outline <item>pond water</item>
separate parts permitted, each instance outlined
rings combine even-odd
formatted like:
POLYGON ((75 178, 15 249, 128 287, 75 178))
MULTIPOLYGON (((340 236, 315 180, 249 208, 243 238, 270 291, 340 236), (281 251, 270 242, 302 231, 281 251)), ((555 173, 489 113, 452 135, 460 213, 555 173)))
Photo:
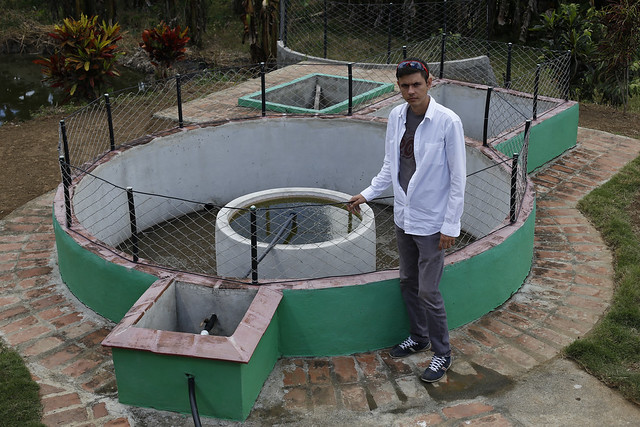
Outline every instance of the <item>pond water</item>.
MULTIPOLYGON (((31 62, 39 57, 39 55, 30 55, 2 54, 0 58, 0 126, 6 122, 14 120, 27 120, 31 118, 32 113, 36 111, 42 106, 58 104, 64 99, 63 91, 52 88, 41 82, 40 66, 31 62)), ((145 79, 145 74, 121 67, 117 67, 122 75, 113 81, 113 91, 137 85, 141 81, 145 79)))

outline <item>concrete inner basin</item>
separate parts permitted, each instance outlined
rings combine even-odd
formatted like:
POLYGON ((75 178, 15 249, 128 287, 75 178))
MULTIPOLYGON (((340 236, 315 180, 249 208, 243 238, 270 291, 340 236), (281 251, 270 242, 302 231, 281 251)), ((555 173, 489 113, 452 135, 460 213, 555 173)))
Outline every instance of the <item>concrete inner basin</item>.
MULTIPOLYGON (((301 113, 335 113, 347 110, 349 93, 349 81, 346 77, 314 73, 302 77, 286 83, 269 88, 265 91, 266 109, 278 112, 301 113)), ((394 84, 361 79, 352 79, 352 105, 356 105, 394 90, 394 84)), ((258 109, 262 107, 261 91, 238 98, 238 105, 258 109)))
POLYGON ((326 189, 292 187, 288 188, 271 189, 242 196, 231 201, 218 213, 216 224, 216 254, 218 274, 228 277, 247 277, 248 271, 245 259, 252 249, 246 208, 262 206, 259 226, 261 239, 257 242, 258 255, 261 259, 258 269, 260 277, 268 279, 311 278, 372 272, 376 270, 376 234, 375 221, 372 209, 365 205, 357 218, 348 212, 343 203, 350 198, 349 194, 326 189), (270 225, 271 210, 263 208, 272 204, 281 205, 300 199, 308 201, 304 204, 293 204, 290 209, 274 211, 274 226, 270 225), (269 241, 276 237, 283 225, 282 238, 273 244, 269 241))

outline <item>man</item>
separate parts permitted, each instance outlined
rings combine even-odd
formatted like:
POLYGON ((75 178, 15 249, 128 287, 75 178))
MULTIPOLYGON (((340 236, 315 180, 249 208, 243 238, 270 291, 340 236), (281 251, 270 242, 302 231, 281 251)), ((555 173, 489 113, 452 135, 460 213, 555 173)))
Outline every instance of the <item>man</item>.
POLYGON ((388 118, 383 166, 368 188, 351 198, 348 205, 350 210, 359 212, 359 205, 378 197, 389 185, 393 185, 394 197, 394 218, 400 263, 399 270, 401 291, 410 321, 410 336, 391 350, 390 355, 397 358, 432 349, 434 353, 429 366, 420 377, 425 382, 435 382, 443 378, 452 361, 445 307, 439 288, 444 265, 444 250, 453 246, 460 233, 460 221, 463 211, 466 176, 466 160, 463 128, 460 118, 452 111, 439 104, 427 94, 433 81, 424 62, 415 57, 398 63, 396 73, 397 81, 405 103, 394 108, 388 118))

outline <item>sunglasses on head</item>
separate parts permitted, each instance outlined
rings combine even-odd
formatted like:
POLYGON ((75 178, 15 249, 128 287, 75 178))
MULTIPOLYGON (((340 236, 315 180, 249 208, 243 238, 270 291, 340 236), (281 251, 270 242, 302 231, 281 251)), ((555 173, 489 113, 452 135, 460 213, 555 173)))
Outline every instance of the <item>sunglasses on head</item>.
POLYGON ((428 76, 429 72, 428 69, 422 62, 414 60, 406 60, 408 61, 403 61, 398 64, 397 69, 410 68, 425 71, 428 76))

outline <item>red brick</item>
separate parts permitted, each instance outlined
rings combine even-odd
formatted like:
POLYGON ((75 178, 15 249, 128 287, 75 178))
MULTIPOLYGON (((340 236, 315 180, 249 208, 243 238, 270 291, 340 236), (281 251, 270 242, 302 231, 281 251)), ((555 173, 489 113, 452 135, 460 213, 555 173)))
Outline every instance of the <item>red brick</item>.
POLYGON ((451 407, 446 407, 442 409, 443 414, 448 418, 453 419, 457 419, 475 416, 480 414, 489 412, 495 410, 492 406, 477 402, 467 404, 462 404, 451 407))
POLYGON ((284 377, 283 382, 284 386, 288 386, 303 385, 307 383, 306 373, 303 366, 300 366, 300 364, 290 363, 285 363, 283 369, 284 377))
POLYGON ((20 305, 6 310, 4 311, 0 311, 0 320, 11 319, 11 318, 27 312, 27 310, 24 306, 20 305))
POLYGON ((83 318, 80 313, 74 312, 61 317, 51 321, 51 324, 57 328, 61 328, 68 325, 81 321, 83 318))
POLYGON ((115 377, 114 373, 110 371, 106 371, 101 367, 98 372, 99 373, 94 373, 90 380, 83 384, 82 383, 82 388, 87 391, 94 393, 101 393, 101 394, 113 392, 117 390, 116 384, 115 377))
POLYGON ((398 376, 402 375, 411 374, 413 371, 412 367, 403 360, 401 359, 395 359, 390 356, 387 352, 382 352, 380 355, 383 360, 390 370, 393 375, 398 375, 398 376))
POLYGON ((346 385, 341 388, 341 396, 344 407, 349 410, 358 411, 369 411, 369 405, 367 401, 366 394, 365 390, 358 384, 353 384, 351 385, 346 385))
POLYGON ((29 316, 10 323, 0 328, 4 333, 9 334, 16 331, 27 328, 34 325, 38 323, 38 320, 33 316, 29 316))
POLYGON ((542 360, 547 360, 557 356, 558 350, 531 336, 523 334, 515 339, 521 346, 538 355, 540 355, 542 360))
POLYGON ((55 348, 63 343, 63 341, 56 337, 47 337, 37 341, 36 343, 30 346, 25 348, 21 353, 26 356, 36 356, 51 350, 55 348))
POLYGON ((482 326, 498 335, 499 336, 508 338, 512 338, 522 333, 516 329, 497 320, 493 316, 489 315, 481 319, 478 323, 482 326))
POLYGON ((85 408, 75 408, 69 410, 51 413, 52 414, 45 414, 42 421, 45 425, 50 426, 62 426, 84 421, 88 420, 87 411, 85 408))
POLYGON ((38 276, 49 275, 52 271, 51 267, 37 267, 29 269, 23 270, 16 272, 17 278, 22 279, 29 278, 38 276))
POLYGON ((386 373, 383 368, 377 357, 376 353, 365 353, 361 354, 355 355, 356 360, 358 363, 363 373, 366 378, 385 378, 387 377, 386 373))
POLYGON ((81 404, 80 398, 77 393, 69 393, 67 394, 61 395, 43 398, 42 401, 44 408, 44 413, 48 413, 57 409, 67 408, 73 406, 81 404))
POLYGON ((608 303, 598 300, 591 298, 587 298, 579 296, 570 296, 566 301, 566 303, 572 306, 577 307, 581 309, 586 309, 594 311, 601 312, 605 310, 609 305, 608 303))
POLYGON ((129 421, 125 418, 122 417, 108 422, 103 426, 105 427, 130 427, 130 425, 129 421))
POLYGON ((354 358, 349 356, 342 357, 336 357, 332 358, 334 372, 339 383, 350 383, 358 381, 358 373, 356 369, 355 362, 354 358))
POLYGON ((472 337, 482 344, 488 347, 494 347, 500 344, 500 340, 487 330, 478 326, 472 325, 467 328, 467 333, 472 337))
POLYGON ((501 414, 491 414, 486 416, 466 421, 464 424, 466 426, 479 426, 502 427, 509 427, 514 425, 509 421, 501 414))
POLYGON ((20 344, 42 336, 50 332, 49 328, 45 326, 33 326, 33 327, 17 332, 7 337, 7 342, 13 346, 16 346, 20 344))
POLYGON ((95 323, 89 321, 85 321, 77 325, 71 326, 62 332, 68 339, 74 339, 79 337, 94 329, 96 327, 95 323))
POLYGON ((60 351, 40 361, 41 365, 49 369, 59 366, 70 360, 76 356, 81 353, 82 349, 75 344, 71 344, 66 347, 60 351))
POLYGON ((312 403, 316 406, 335 406, 337 402, 336 401, 335 391, 333 386, 329 385, 319 385, 311 388, 312 403))
POLYGON ((61 308, 62 307, 54 307, 39 312, 37 313, 40 318, 46 320, 50 320, 60 316, 64 314, 64 313, 61 308))
POLYGON ((38 310, 55 305, 58 305, 66 302, 63 296, 55 294, 51 296, 34 301, 31 301, 30 304, 34 309, 38 310))
POLYGON ((17 297, 11 296, 9 297, 0 297, 0 307, 10 305, 19 302, 19 298, 17 297))
POLYGON ((293 387, 295 388, 285 389, 283 399, 285 408, 292 410, 299 409, 306 410, 307 406, 307 389, 302 387, 293 387))
MULTIPOLYGON (((104 339, 109 334, 110 330, 106 328, 102 328, 95 331, 82 338, 80 341, 82 343, 88 348, 92 347, 99 346, 104 339)), ((76 313, 78 316, 80 315, 76 313)))
POLYGON ((328 360, 322 359, 313 359, 308 362, 309 381, 313 384, 325 384, 330 382, 330 369, 328 360))
POLYGON ((92 410, 94 419, 97 419, 102 418, 108 415, 108 411, 107 410, 106 405, 103 401, 92 406, 92 410))
POLYGON ((501 356, 509 360, 526 369, 529 369, 537 365, 537 361, 533 357, 521 350, 512 346, 505 346, 497 349, 497 353, 501 356))
POLYGON ((460 336, 456 334, 454 337, 453 334, 450 338, 450 342, 451 346, 455 348, 458 352, 467 355, 471 355, 481 353, 482 349, 477 342, 470 339, 466 337, 460 336))
POLYGON ((48 396, 46 395, 56 394, 61 392, 65 390, 64 389, 48 384, 39 384, 39 393, 41 397, 48 396))
POLYGON ((392 404, 400 404, 398 396, 392 384, 386 381, 375 380, 369 382, 368 389, 377 407, 387 407, 392 404))
POLYGON ((532 329, 531 332, 533 335, 550 343, 551 346, 555 346, 559 349, 569 344, 574 341, 574 338, 556 332, 550 329, 541 327, 532 329))
POLYGON ((80 359, 69 366, 62 371, 63 374, 68 375, 74 377, 78 377, 97 367, 100 363, 100 361, 87 359, 80 359))
POLYGON ((443 418, 438 414, 433 413, 429 414, 425 414, 412 417, 408 418, 401 418, 397 420, 394 424, 394 426, 401 427, 432 426, 438 425, 444 422, 443 418))

